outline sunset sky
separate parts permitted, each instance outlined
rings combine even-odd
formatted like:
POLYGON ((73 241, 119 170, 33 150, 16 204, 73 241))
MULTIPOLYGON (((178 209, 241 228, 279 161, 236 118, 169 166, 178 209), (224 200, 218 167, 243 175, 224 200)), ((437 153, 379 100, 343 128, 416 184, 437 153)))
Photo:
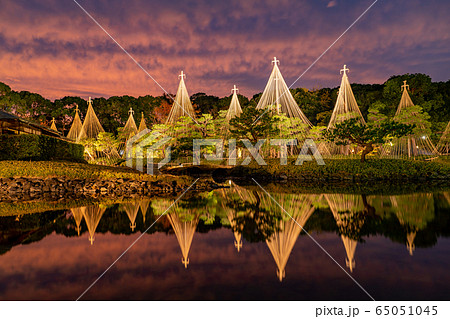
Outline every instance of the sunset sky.
MULTIPOLYGON (((271 69, 271 61, 275 55, 281 61, 280 68, 289 87, 375 0, 320 0, 310 1, 288 0, 235 0, 219 1, 213 0, 191 1, 181 0, 159 1, 130 0, 126 1, 106 0, 99 1, 77 0, 119 44, 123 46, 167 92, 176 93, 179 72, 183 69, 187 76, 186 83, 189 93, 203 92, 226 97, 235 83, 240 89, 240 93, 249 97, 263 90, 271 69)), ((50 99, 60 98, 69 95, 103 97, 115 95, 162 95, 162 89, 134 63, 102 29, 72 0, 0 0, 0 81, 9 84, 13 89, 37 92, 50 99)), ((318 88, 339 86, 340 80, 339 71, 345 63, 350 69, 349 79, 353 83, 382 83, 392 75, 407 73, 427 73, 435 81, 447 81, 450 77, 450 2, 445 0, 400 0, 396 1, 380 0, 292 87, 318 88)))

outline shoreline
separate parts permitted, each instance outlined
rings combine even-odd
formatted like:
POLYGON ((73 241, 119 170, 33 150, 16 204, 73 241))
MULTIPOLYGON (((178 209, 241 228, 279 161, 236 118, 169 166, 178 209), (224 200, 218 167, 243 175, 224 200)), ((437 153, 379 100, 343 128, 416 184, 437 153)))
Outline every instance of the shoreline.
POLYGON ((180 194, 192 185, 192 190, 199 191, 204 191, 221 187, 210 179, 200 179, 193 185, 194 180, 185 179, 166 181, 161 180, 153 181, 146 181, 120 178, 107 180, 91 179, 74 179, 63 177, 35 178, 28 177, 8 178, 0 178, 0 200, 2 201, 7 198, 12 199, 31 199, 46 196, 53 198, 63 198, 67 197, 72 198, 95 197, 102 196, 106 198, 116 198, 135 195, 141 196, 166 195, 180 194))
POLYGON ((72 198, 102 196, 106 198, 115 198, 134 195, 146 196, 179 194, 192 185, 196 178, 200 178, 191 189, 197 191, 207 191, 227 186, 229 179, 240 185, 254 185, 254 179, 263 184, 283 184, 288 183, 303 191, 314 191, 327 190, 334 191, 381 192, 385 189, 411 191, 433 188, 446 188, 450 183, 450 161, 444 160, 433 162, 398 160, 372 160, 362 164, 357 160, 326 160, 326 165, 320 166, 309 161, 301 166, 290 165, 280 166, 278 160, 269 160, 267 166, 258 166, 251 164, 247 166, 202 165, 169 168, 161 171, 161 175, 148 175, 126 167, 112 167, 70 162, 39 162, 5 161, 0 162, 0 200, 15 200, 30 199, 48 196, 55 198, 67 197, 72 198))
POLYGON ((233 167, 214 165, 197 165, 169 168, 162 171, 176 176, 211 176, 217 181, 221 182, 232 179, 245 181, 255 179, 269 182, 278 181, 292 181, 320 183, 337 183, 341 182, 354 183, 370 182, 375 183, 410 183, 434 181, 450 181, 450 161, 446 159, 440 159, 436 161, 423 161, 380 159, 371 159, 362 164, 358 159, 325 159, 325 165, 319 165, 314 162, 306 162, 301 165, 295 165, 295 159, 289 159, 287 165, 280 165, 279 159, 269 159, 266 165, 260 166, 253 162, 246 166, 238 165, 233 167))

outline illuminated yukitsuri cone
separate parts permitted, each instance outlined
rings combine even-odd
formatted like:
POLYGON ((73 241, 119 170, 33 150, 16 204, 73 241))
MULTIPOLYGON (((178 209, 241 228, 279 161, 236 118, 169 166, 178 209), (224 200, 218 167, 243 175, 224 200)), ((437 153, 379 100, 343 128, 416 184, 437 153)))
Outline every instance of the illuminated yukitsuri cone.
POLYGON ((285 278, 285 269, 291 253, 299 235, 308 220, 313 213, 315 209, 313 202, 319 199, 320 195, 308 194, 294 194, 277 193, 273 194, 274 200, 261 192, 261 206, 270 212, 279 212, 281 217, 278 226, 280 230, 273 234, 270 238, 265 241, 274 259, 277 266, 277 276, 280 282, 285 278), (277 203, 279 203, 284 210, 281 210, 277 203), (289 217, 286 212, 290 215, 289 217))
POLYGON ((51 129, 55 131, 57 131, 56 123, 55 122, 55 118, 52 118, 51 125, 50 129, 51 129))
MULTIPOLYGON (((238 252, 239 252, 243 245, 241 232, 234 230, 233 233, 235 238, 234 245, 236 248, 238 252)), ((232 210, 228 210, 227 213, 227 217, 229 221, 232 228, 233 229, 237 228, 236 227, 236 220, 235 222, 236 214, 232 210)))
POLYGON ((88 207, 84 207, 83 211, 83 216, 85 220, 88 229, 89 235, 89 240, 92 246, 95 239, 95 232, 98 225, 106 209, 102 207, 98 206, 90 206, 88 207))
POLYGON ((443 194, 447 201, 450 206, 450 192, 446 191, 448 192, 443 192, 443 194))
POLYGON ((139 204, 141 211, 141 212, 143 216, 143 224, 145 225, 146 216, 148 208, 150 205, 151 201, 149 200, 142 199, 139 204))
POLYGON ((234 195, 238 195, 238 189, 241 188, 230 181, 230 188, 227 189, 223 188, 219 191, 223 197, 223 199, 221 202, 222 207, 226 212, 228 221, 229 221, 235 239, 234 244, 238 252, 239 252, 243 245, 242 240, 242 235, 240 231, 236 229, 236 219, 237 215, 235 210, 227 206, 227 203, 233 199, 234 195))
POLYGON ((78 236, 80 236, 81 226, 81 222, 83 218, 83 212, 85 209, 85 207, 78 207, 76 208, 72 208, 70 209, 76 223, 76 228, 78 236))
POLYGON ((140 124, 138 130, 138 132, 140 132, 146 129, 147 129, 147 127, 144 116, 144 114, 142 111, 141 115, 141 119, 140 124))
POLYGON ((437 149, 440 154, 446 155, 450 154, 450 120, 446 128, 437 145, 437 149))
POLYGON ((125 211, 130 221, 130 228, 133 232, 135 230, 136 226, 136 218, 140 207, 139 202, 127 202, 129 203, 125 203, 121 204, 121 208, 125 211))
MULTIPOLYGON (((336 124, 351 118, 356 118, 361 125, 367 125, 360 110, 353 93, 351 87, 347 74, 349 70, 345 64, 341 70, 342 78, 336 103, 329 123, 327 127, 327 130, 334 128, 336 124)), ((337 145, 334 143, 321 143, 318 148, 322 155, 351 155, 357 153, 357 148, 353 147, 350 145, 337 145)))
POLYGON ((132 108, 130 106, 130 110, 128 112, 129 116, 121 134, 121 141, 118 146, 118 150, 120 154, 125 154, 126 150, 126 144, 128 140, 129 139, 138 133, 138 129, 137 127, 133 116, 134 112, 132 108))
POLYGON ((104 130, 99 121, 97 117, 93 108, 92 103, 91 97, 89 97, 88 104, 88 108, 83 124, 82 129, 78 138, 78 141, 89 138, 97 138, 97 137, 100 132, 104 132, 104 130))
POLYGON ((180 214, 176 211, 166 215, 174 231, 181 249, 182 255, 182 262, 186 269, 189 264, 189 253, 192 242, 197 226, 199 222, 199 216, 196 214, 192 216, 189 216, 189 214, 180 214), (186 217, 193 217, 192 220, 187 220, 186 217))
POLYGON ((351 88, 347 73, 350 70, 344 65, 343 69, 340 70, 342 77, 341 83, 338 96, 336 102, 330 121, 327 127, 327 129, 333 128, 337 122, 339 123, 347 119, 354 118, 356 117, 360 124, 365 125, 366 123, 363 117, 355 98, 351 88))
POLYGON ((226 120, 229 121, 233 118, 240 115, 242 112, 242 111, 237 94, 238 89, 237 88, 235 84, 234 87, 231 91, 233 92, 233 93, 230 105, 228 111, 227 110, 226 120))
MULTIPOLYGON (((424 134, 417 135, 413 134, 403 137, 394 139, 382 147, 381 156, 385 158, 414 158, 420 156, 434 156, 438 155, 438 152, 428 136, 424 134)), ((402 111, 414 105, 408 93, 409 84, 408 86, 405 80, 402 86, 403 91, 401 99, 395 115, 394 119, 398 118, 402 111)), ((423 125, 419 124, 419 129, 425 129, 423 125)), ((412 116, 417 116, 417 114, 413 112, 412 116)))
POLYGON ((434 198, 432 193, 415 193, 417 194, 397 195, 390 196, 391 206, 401 225, 407 230, 406 245, 408 252, 412 256, 415 249, 414 240, 417 232, 425 228, 427 224, 434 219, 434 198))
POLYGON ((184 80, 186 76, 182 70, 180 76, 180 81, 176 96, 174 102, 167 119, 166 124, 172 124, 176 123, 181 116, 189 117, 195 120, 195 114, 184 80))
MULTIPOLYGON (((354 222, 351 221, 352 214, 353 215, 364 210, 364 206, 361 195, 347 194, 326 194, 325 197, 336 221, 339 228, 348 228, 354 226, 358 232, 362 228, 364 221, 359 221, 359 223, 354 225, 348 225, 354 222)), ((342 234, 341 237, 347 256, 346 260, 346 265, 352 273, 356 265, 355 260, 355 253, 357 244, 356 240, 342 234)))
POLYGON ((81 134, 83 125, 80 118, 79 113, 78 105, 76 105, 75 114, 71 127, 66 137, 73 141, 78 141, 81 134))
POLYGON ((129 116, 123 130, 123 133, 127 140, 132 137, 138 133, 138 129, 137 127, 133 116, 134 112, 132 108, 130 106, 130 110, 128 112, 129 116))
POLYGON ((277 114, 283 113, 290 118, 299 118, 303 123, 309 127, 313 127, 311 123, 301 110, 292 95, 278 67, 279 61, 274 57, 273 63, 274 65, 266 86, 257 106, 257 109, 265 109, 270 106, 275 106, 276 108, 277 114))

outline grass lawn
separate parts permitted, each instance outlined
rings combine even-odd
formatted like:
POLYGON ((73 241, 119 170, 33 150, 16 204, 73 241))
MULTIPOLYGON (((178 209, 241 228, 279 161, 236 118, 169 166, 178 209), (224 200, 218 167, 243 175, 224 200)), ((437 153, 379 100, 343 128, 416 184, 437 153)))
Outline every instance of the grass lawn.
POLYGON ((66 177, 76 179, 88 179, 90 178, 104 180, 117 179, 121 178, 126 179, 141 180, 154 181, 163 179, 167 180, 167 177, 161 176, 156 176, 145 174, 127 167, 117 167, 89 164, 61 161, 0 161, 0 177, 6 178, 11 177, 27 177, 36 178, 59 177, 66 177))

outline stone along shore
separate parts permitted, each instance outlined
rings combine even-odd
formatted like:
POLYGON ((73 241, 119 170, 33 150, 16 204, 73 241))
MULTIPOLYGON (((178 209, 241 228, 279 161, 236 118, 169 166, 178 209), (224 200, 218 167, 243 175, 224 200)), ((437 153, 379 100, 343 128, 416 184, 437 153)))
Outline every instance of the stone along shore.
MULTIPOLYGON (((182 180, 178 181, 174 180, 167 182, 163 180, 153 181, 148 181, 125 179, 121 178, 108 180, 90 179, 71 179, 63 177, 45 178, 34 178, 20 177, 18 178, 0 178, 0 198, 5 197, 21 197, 24 195, 29 195, 26 197, 37 197, 46 194, 59 195, 62 197, 64 195, 72 195, 87 196, 104 195, 108 197, 112 197, 135 194, 144 195, 150 195, 166 193, 180 193, 193 184, 194 180, 182 180)), ((219 186, 210 179, 199 179, 192 188, 194 190, 211 190, 219 186)))

